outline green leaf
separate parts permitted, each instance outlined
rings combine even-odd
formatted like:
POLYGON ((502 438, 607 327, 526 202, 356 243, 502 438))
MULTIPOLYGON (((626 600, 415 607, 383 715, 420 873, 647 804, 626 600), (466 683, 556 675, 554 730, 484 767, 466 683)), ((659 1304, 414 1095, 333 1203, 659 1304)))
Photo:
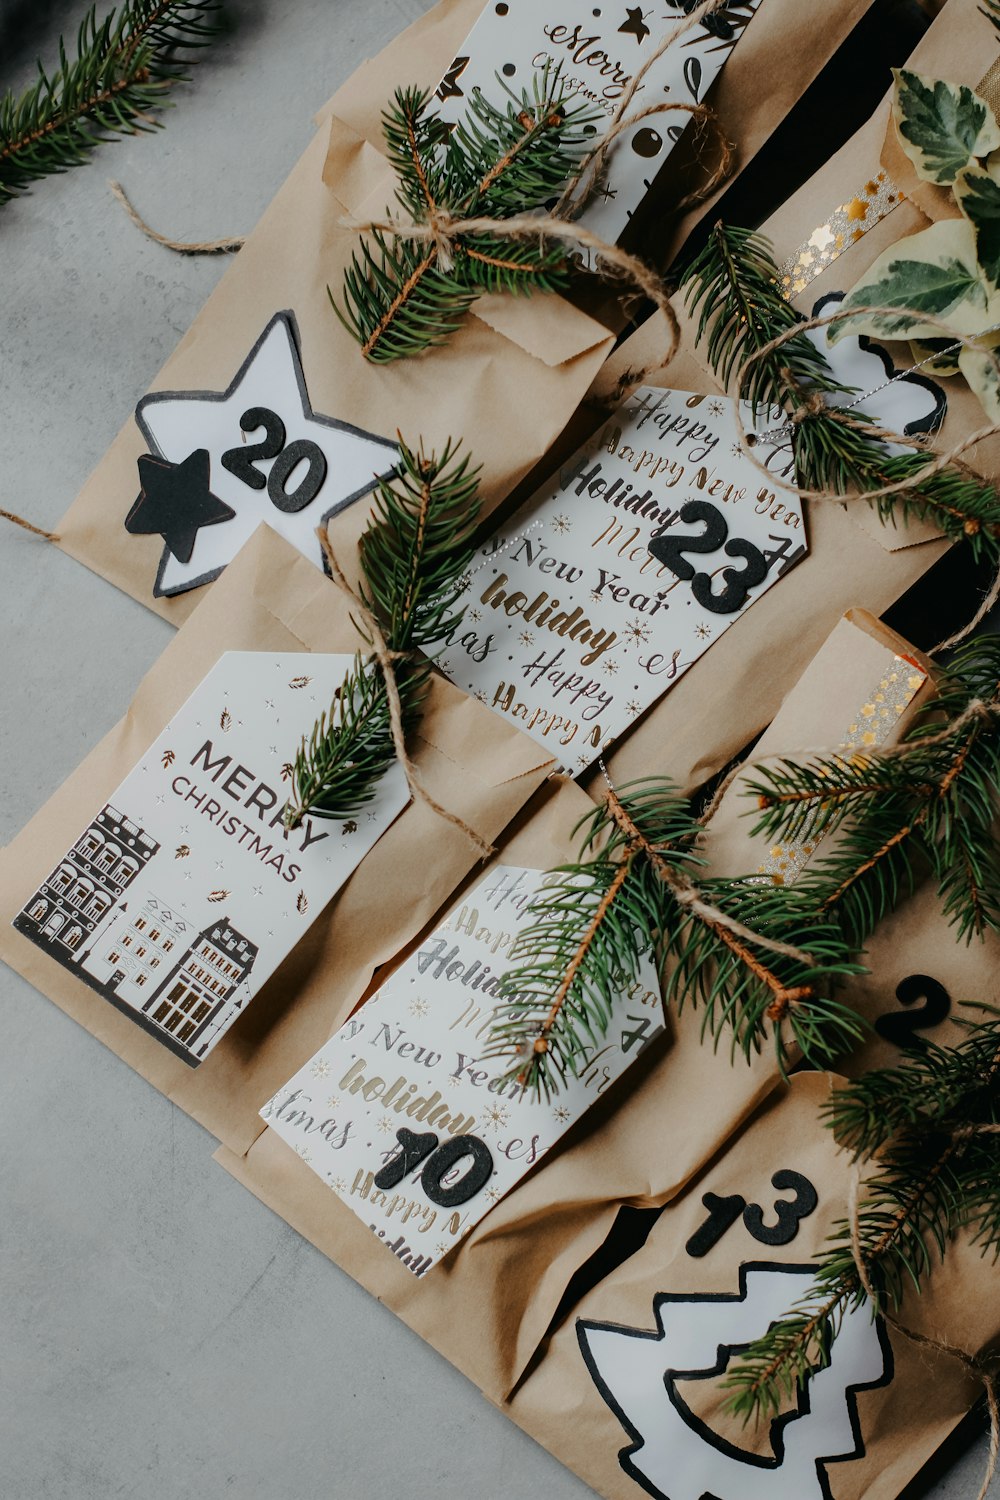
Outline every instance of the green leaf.
POLYGON ((955 347, 955 341, 947 337, 918 341, 911 341, 911 353, 913 362, 918 365, 923 373, 943 377, 953 376, 959 373, 958 353, 960 349, 955 347))
POLYGON ((959 354, 959 369, 991 422, 1000 422, 1000 373, 997 362, 998 352, 977 345, 964 347, 959 354))
POLYGON ((990 291, 980 273, 976 256, 975 233, 971 224, 961 219, 943 220, 889 248, 874 262, 863 281, 853 289, 841 306, 845 312, 858 309, 858 315, 831 326, 831 343, 849 335, 867 334, 892 338, 940 338, 943 329, 919 315, 927 313, 943 320, 949 329, 961 334, 977 334, 989 324, 990 291), (899 308, 899 314, 864 312, 870 307, 899 308))
POLYGON ((979 266, 994 291, 1000 286, 1000 185, 989 171, 974 167, 961 173, 956 181, 954 190, 956 199, 963 213, 973 226, 979 266))
POLYGON ((1000 127, 989 105, 966 86, 955 87, 943 80, 928 78, 907 70, 893 70, 896 83, 893 101, 893 116, 901 145, 922 179, 940 184, 952 184, 959 173, 1000 146, 1000 127))

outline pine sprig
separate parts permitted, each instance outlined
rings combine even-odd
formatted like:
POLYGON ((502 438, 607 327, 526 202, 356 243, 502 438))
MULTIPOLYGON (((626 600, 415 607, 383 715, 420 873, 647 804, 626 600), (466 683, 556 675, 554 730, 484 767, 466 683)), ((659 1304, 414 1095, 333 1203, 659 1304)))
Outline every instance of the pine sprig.
POLYGON ((665 976, 665 1001, 703 1007, 705 1032, 717 1041, 729 1033, 732 1050, 751 1058, 770 1032, 781 1067, 786 1062, 786 1030, 806 1057, 820 1066, 862 1036, 864 1026, 854 1012, 831 997, 835 981, 855 972, 836 922, 822 919, 795 891, 741 881, 713 880, 696 889, 692 876, 704 862, 694 848, 702 830, 690 806, 668 782, 636 782, 613 793, 585 822, 579 859, 558 869, 533 905, 532 919, 517 937, 504 983, 505 1002, 498 1008, 485 1056, 511 1059, 510 1075, 525 1089, 549 1097, 588 1060, 589 1050, 607 1034, 617 1002, 648 956, 665 976))
MULTIPOLYGON (((411 730, 421 715, 430 671, 429 657, 445 642, 459 621, 455 608, 472 554, 467 540, 478 514, 478 471, 449 439, 440 456, 409 447, 400 436, 400 465, 392 480, 380 479, 371 517, 360 544, 362 603, 377 623, 391 654, 404 732, 411 730)), ((296 828, 306 815, 337 820, 350 818, 375 798, 380 780, 397 758, 386 681, 374 653, 358 657, 330 707, 300 746, 293 765, 294 800, 286 810, 286 825, 296 828)), ((355 622, 360 634, 372 645, 371 633, 363 617, 355 622)))
MULTIPOLYGON (((746 361, 784 334, 792 334, 779 348, 752 362, 738 396, 751 402, 755 421, 762 410, 796 411, 816 396, 845 394, 825 356, 805 334, 791 333, 801 319, 782 294, 780 273, 765 239, 746 229, 718 224, 681 281, 688 307, 698 317, 697 335, 719 380, 728 387, 746 361)), ((892 455, 876 435, 877 424, 862 411, 813 400, 793 434, 795 471, 800 488, 841 494, 868 493, 912 481, 894 493, 880 495, 868 502, 884 524, 930 520, 950 541, 967 541, 974 557, 1000 561, 1000 498, 994 485, 958 464, 927 475, 929 455, 918 451, 892 455)))
POLYGON ((220 0, 127 0, 98 22, 95 6, 87 12, 77 32, 75 54, 71 58, 64 39, 59 40, 59 65, 51 74, 38 62, 38 80, 18 96, 8 90, 0 98, 0 205, 25 191, 33 181, 83 163, 97 145, 118 135, 156 128, 160 122, 151 113, 164 107, 171 87, 187 78, 194 51, 208 44, 221 28, 220 0))
POLYGON ((739 1355, 725 1377, 731 1411, 749 1421, 775 1417, 831 1359, 833 1346, 846 1314, 870 1301, 872 1315, 897 1316, 910 1289, 919 1291, 958 1234, 969 1234, 985 1255, 1000 1256, 1000 1173, 998 1163, 1000 1104, 1000 1022, 994 1017, 966 1025, 966 1035, 953 1049, 933 1045, 908 1055, 897 1068, 874 1071, 836 1092, 827 1109, 827 1122, 856 1161, 877 1163, 866 1181, 856 1225, 843 1221, 833 1230, 813 1285, 789 1313, 739 1355))
MULTIPOLYGON (((482 217, 499 221, 538 210, 556 198, 585 152, 595 117, 587 105, 568 106, 557 68, 539 71, 530 90, 516 96, 503 84, 507 97, 503 108, 493 104, 478 90, 471 96, 467 117, 451 129, 432 112, 430 95, 415 88, 398 89, 382 120, 387 152, 398 178, 397 202, 418 226, 482 217)), ((375 227, 354 255, 344 277, 342 303, 330 295, 335 312, 372 362, 387 362, 419 353, 450 338, 477 297, 488 292, 524 293, 564 290, 569 278, 568 254, 561 244, 507 240, 499 233, 456 234, 446 246, 441 237, 421 240, 375 227)))
POLYGON ((818 911, 836 916, 853 951, 861 947, 874 927, 929 873, 935 879, 944 912, 963 941, 1000 929, 1000 842, 995 831, 1000 809, 1000 639, 988 636, 964 643, 956 652, 934 702, 910 728, 902 745, 885 754, 835 755, 798 763, 785 760, 760 770, 747 787, 758 799, 759 817, 754 831, 774 842, 800 843, 837 833, 836 845, 809 866, 795 886, 818 911))

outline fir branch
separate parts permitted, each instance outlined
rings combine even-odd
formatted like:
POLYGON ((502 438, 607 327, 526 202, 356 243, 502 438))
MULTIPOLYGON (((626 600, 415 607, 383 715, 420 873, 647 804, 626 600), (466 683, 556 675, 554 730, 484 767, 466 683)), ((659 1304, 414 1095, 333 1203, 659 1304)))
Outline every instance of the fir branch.
POLYGON ((33 181, 83 163, 98 144, 115 136, 158 127, 152 112, 165 107, 170 89, 187 78, 193 51, 207 45, 221 28, 220 0, 126 0, 99 22, 94 7, 87 12, 77 32, 75 57, 70 58, 64 38, 59 41, 59 65, 51 75, 38 62, 38 80, 18 96, 8 89, 0 99, 0 205, 25 191, 33 181))
MULTIPOLYGON (((410 448, 400 436, 400 465, 393 479, 379 481, 372 515, 360 544, 362 604, 381 631, 394 662, 392 673, 398 691, 402 729, 408 733, 421 716, 430 670, 429 656, 446 641, 461 619, 455 612, 462 580, 472 558, 468 537, 478 514, 478 471, 449 439, 440 457, 410 448)), ((375 655, 359 656, 330 707, 300 746, 292 768, 295 799, 286 810, 286 826, 297 827, 306 815, 337 820, 351 817, 374 799, 380 780, 396 759, 388 687, 375 655)), ((355 623, 362 637, 373 644, 364 616, 355 623)))
POLYGON ((665 976, 665 1001, 704 1007, 704 1030, 716 1040, 730 1033, 732 1049, 750 1058, 770 1031, 781 1067, 786 1061, 786 1031, 807 1058, 821 1066, 864 1033, 858 1016, 828 993, 837 980, 855 972, 836 922, 821 917, 794 891, 748 881, 709 880, 697 888, 691 873, 704 863, 694 848, 702 829, 689 804, 667 782, 640 781, 613 793, 587 820, 579 860, 560 868, 533 904, 532 919, 516 940, 485 1056, 511 1059, 510 1074, 523 1088, 549 1096, 587 1060, 589 1050, 605 1036, 624 987, 636 979, 647 956, 665 976))
MULTIPOLYGON (((433 224, 439 214, 456 221, 478 216, 500 221, 542 208, 558 195, 584 153, 595 116, 587 105, 568 107, 558 70, 548 67, 535 76, 532 92, 516 96, 503 84, 508 99, 500 109, 478 91, 471 96, 467 117, 451 129, 431 112, 431 96, 415 88, 398 89, 382 120, 387 152, 398 178, 396 199, 415 225, 433 224)), ((486 292, 562 291, 568 283, 570 261, 563 245, 512 241, 487 233, 459 235, 446 246, 443 239, 424 241, 374 228, 355 254, 344 276, 342 303, 329 294, 336 314, 372 362, 386 362, 415 354, 447 341, 477 297, 486 292)))
POLYGON ((907 1055, 898 1067, 872 1072, 835 1093, 827 1109, 827 1121, 856 1162, 875 1161, 856 1220, 835 1226, 811 1288, 791 1311, 739 1355, 725 1377, 730 1409, 748 1421, 776 1416, 831 1359, 833 1346, 846 1314, 870 1300, 872 1315, 897 1316, 910 1289, 919 1291, 958 1233, 969 1232, 984 1255, 1000 1256, 1000 1175, 997 1158, 1000 1120, 1000 1022, 994 1017, 965 1025, 967 1035, 952 1049, 934 1046, 907 1055))
POLYGON ((836 381, 828 360, 806 335, 791 333, 801 319, 782 294, 780 273, 766 241, 749 230, 718 224, 681 281, 689 309, 698 316, 697 335, 717 376, 727 387, 746 361, 784 334, 793 334, 780 347, 752 361, 738 396, 751 402, 753 414, 773 408, 800 415, 793 428, 795 473, 800 488, 848 496, 853 491, 866 494, 910 480, 906 488, 868 500, 884 525, 912 520, 932 522, 951 542, 967 541, 975 560, 985 557, 1000 563, 1000 498, 994 485, 959 463, 928 475, 928 454, 917 451, 892 455, 877 435, 882 430, 864 412, 824 401, 822 397, 848 394, 836 381))
POLYGON ((860 948, 872 930, 912 890, 919 875, 932 874, 945 912, 962 941, 1000 929, 1000 842, 995 831, 1000 809, 1000 639, 984 636, 958 648, 933 704, 912 724, 903 743, 882 754, 874 751, 851 757, 837 754, 800 764, 785 760, 759 771, 747 789, 757 797, 759 817, 754 831, 774 842, 802 843, 837 834, 837 841, 808 867, 795 886, 818 911, 836 915, 852 950, 860 948))

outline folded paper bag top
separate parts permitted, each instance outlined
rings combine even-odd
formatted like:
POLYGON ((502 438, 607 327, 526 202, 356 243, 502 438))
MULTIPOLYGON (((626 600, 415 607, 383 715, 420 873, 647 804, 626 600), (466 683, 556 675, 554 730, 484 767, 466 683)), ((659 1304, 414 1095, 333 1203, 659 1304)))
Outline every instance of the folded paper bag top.
POLYGON ((337 292, 358 238, 342 221, 347 208, 383 208, 393 180, 386 160, 335 118, 320 130, 140 405, 142 428, 130 418, 59 525, 59 546, 176 624, 187 617, 202 591, 201 580, 214 578, 261 519, 314 556, 314 528, 327 516, 336 550, 347 558, 364 527, 377 474, 390 472, 398 431, 409 443, 440 451, 449 438, 462 441, 481 466, 484 506, 493 507, 542 455, 577 407, 612 344, 604 326, 557 296, 532 300, 543 339, 519 310, 484 309, 502 332, 471 316, 448 345, 424 357, 386 366, 370 364, 330 308, 328 287, 337 292))
MULTIPOLYGON (((376 844, 325 911, 319 893, 302 912, 296 905, 302 885, 266 862, 282 857, 284 842, 258 813, 269 795, 254 790, 263 782, 280 797, 282 765, 294 757, 302 724, 292 721, 286 730, 271 717, 319 692, 321 673, 303 669, 287 674, 268 668, 282 682, 272 711, 263 701, 253 711, 269 721, 260 743, 244 746, 241 709, 212 702, 212 719, 189 727, 212 743, 208 766, 181 766, 181 743, 166 745, 146 776, 158 784, 150 799, 150 813, 161 819, 173 803, 178 835, 157 858, 181 899, 197 885, 201 899, 224 892, 204 909, 213 918, 233 917, 231 925, 242 938, 256 941, 235 919, 236 873, 242 882, 239 898, 268 945, 267 931, 289 923, 299 938, 278 970, 195 1072, 9 923, 22 911, 28 919, 42 887, 85 828, 99 822, 102 847, 124 849, 100 820, 115 791, 228 651, 297 656, 310 652, 350 654, 358 644, 344 597, 321 573, 273 533, 263 527, 145 677, 127 714, 0 856, 0 955, 219 1138, 244 1151, 260 1130, 259 1106, 326 1038, 363 993, 374 971, 421 930, 477 861, 477 851, 465 835, 415 802, 391 825, 391 842, 376 844), (269 774, 243 777, 235 763, 219 772, 229 739, 248 749, 245 766, 261 765, 269 774), (201 823, 220 846, 206 862, 180 852, 203 838, 201 823), (188 802, 170 789, 182 775, 197 783, 188 802), (267 907, 274 920, 257 919, 255 906, 267 907), (289 684, 304 677, 315 679, 298 690, 289 684), (168 768, 161 763, 167 749, 175 755, 168 768), (272 852, 260 859, 265 837, 272 852)), ((498 726, 482 706, 435 680, 413 753, 430 792, 489 840, 495 838, 549 773, 553 762, 521 734, 498 726)), ((146 1000, 155 978, 178 962, 181 940, 151 916, 128 908, 145 925, 105 949, 99 981, 108 986, 116 972, 147 976, 143 987, 128 981, 134 999, 146 1000), (153 951, 151 931, 172 942, 169 952, 153 951)), ((179 1013, 174 1038, 208 996, 221 997, 206 981, 242 983, 247 974, 227 974, 216 960, 234 961, 217 948, 194 960, 195 971, 166 1020, 179 1013)), ((330 838, 314 843, 309 855, 367 836, 363 815, 356 835, 333 823, 330 838)), ((107 882, 92 866, 76 873, 96 886, 107 882)), ((302 720, 330 705, 319 702, 295 709, 302 720)), ((189 736, 196 760, 204 743, 189 736)))

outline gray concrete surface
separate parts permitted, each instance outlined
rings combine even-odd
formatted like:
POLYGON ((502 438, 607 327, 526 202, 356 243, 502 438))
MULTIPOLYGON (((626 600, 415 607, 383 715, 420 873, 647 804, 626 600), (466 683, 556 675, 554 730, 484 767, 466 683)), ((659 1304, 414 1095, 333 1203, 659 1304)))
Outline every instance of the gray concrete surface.
MULTIPOLYGON (((515 1495, 582 1500, 590 1491, 488 1405, 463 1378, 211 1162, 211 1138, 17 977, 0 969, 3 1027, 0 1061, 0 1494, 13 1500, 262 1500, 285 1495, 301 1500, 498 1500, 515 1495)), ((126 224, 105 188, 108 176, 119 176, 157 225, 181 237, 210 237, 251 227, 311 134, 311 115, 358 61, 426 7, 423 0, 231 0, 239 28, 213 49, 160 132, 104 147, 89 166, 45 183, 0 212, 0 502, 51 528, 224 269, 222 261, 181 259, 143 240, 126 224)), ((141 676, 169 639, 170 627, 53 549, 6 530, 0 534, 0 766, 0 838, 9 840, 125 709, 141 676)), ((81 0, 48 0, 20 7, 20 36, 0 38, 0 87, 28 78, 34 47, 49 55, 58 27, 74 25, 81 0)), ((973 1500, 986 1455, 981 1440, 927 1493, 939 1500, 973 1500)))

